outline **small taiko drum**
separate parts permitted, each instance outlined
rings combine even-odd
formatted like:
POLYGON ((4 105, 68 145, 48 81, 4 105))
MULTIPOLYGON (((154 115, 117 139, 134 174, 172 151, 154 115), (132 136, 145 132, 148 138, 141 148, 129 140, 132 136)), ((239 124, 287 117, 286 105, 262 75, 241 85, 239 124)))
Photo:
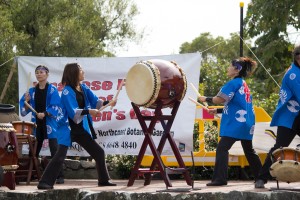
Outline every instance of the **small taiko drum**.
POLYGON ((274 151, 272 154, 273 156, 273 163, 270 168, 270 174, 274 177, 279 181, 288 182, 288 183, 292 182, 296 182, 300 181, 300 150, 296 148, 296 149, 288 147, 284 147, 274 151))
POLYGON ((32 135, 34 132, 34 130, 36 126, 34 123, 26 121, 13 121, 11 122, 16 131, 16 133, 19 133, 32 135))
POLYGON ((15 165, 16 167, 18 160, 18 145, 14 127, 9 123, 0 123, 0 165, 5 169, 10 167, 7 166, 11 166, 15 165))
POLYGON ((132 66, 128 72, 126 78, 126 91, 129 98, 132 102, 139 106, 150 108, 157 108, 158 103, 162 104, 162 108, 170 107, 171 109, 176 101, 181 101, 184 97, 186 93, 187 87, 187 83, 186 76, 181 67, 178 66, 175 62, 158 59, 152 59, 154 60, 141 61, 132 66))

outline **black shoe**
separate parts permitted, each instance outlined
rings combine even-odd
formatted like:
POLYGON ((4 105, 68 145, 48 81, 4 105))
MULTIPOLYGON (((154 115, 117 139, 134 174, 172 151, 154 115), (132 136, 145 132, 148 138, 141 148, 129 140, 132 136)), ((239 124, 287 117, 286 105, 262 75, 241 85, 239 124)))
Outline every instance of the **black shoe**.
POLYGON ((39 182, 39 183, 37 187, 38 189, 42 189, 46 190, 49 189, 53 189, 53 186, 51 186, 46 183, 39 182))
POLYGON ((206 184, 208 186, 220 186, 227 185, 227 182, 211 182, 206 184))
POLYGON ((64 178, 60 177, 56 179, 56 184, 64 184, 64 178))
POLYGON ((255 183, 255 188, 265 188, 264 185, 265 184, 264 180, 258 179, 255 183))
POLYGON ((118 184, 112 183, 109 181, 105 181, 107 182, 98 182, 98 186, 115 186, 118 184))

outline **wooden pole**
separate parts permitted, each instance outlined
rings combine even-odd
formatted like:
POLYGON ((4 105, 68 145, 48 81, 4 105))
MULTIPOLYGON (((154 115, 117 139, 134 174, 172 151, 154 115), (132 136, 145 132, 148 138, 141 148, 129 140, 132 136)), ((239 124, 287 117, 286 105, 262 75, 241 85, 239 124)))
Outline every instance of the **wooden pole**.
POLYGON ((243 12, 244 2, 240 2, 240 57, 243 57, 243 12))
POLYGON ((2 91, 0 98, 0 103, 2 103, 2 99, 3 101, 5 94, 6 96, 6 92, 12 78, 14 72, 16 68, 17 63, 15 62, 17 61, 14 61, 12 67, 11 67, 9 75, 2 91))

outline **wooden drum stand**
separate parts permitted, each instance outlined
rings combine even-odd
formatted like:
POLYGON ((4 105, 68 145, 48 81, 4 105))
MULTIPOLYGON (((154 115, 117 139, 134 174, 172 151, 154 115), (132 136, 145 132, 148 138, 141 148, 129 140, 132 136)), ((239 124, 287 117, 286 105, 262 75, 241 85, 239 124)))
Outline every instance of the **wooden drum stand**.
POLYGON ((163 115, 162 110, 162 104, 160 101, 155 109, 154 116, 143 116, 140 111, 139 107, 132 102, 132 106, 137 116, 139 122, 144 133, 145 137, 138 155, 135 165, 132 170, 127 186, 132 186, 136 178, 141 174, 145 174, 145 180, 144 185, 149 185, 152 178, 152 174, 159 171, 167 187, 172 187, 168 174, 170 171, 182 173, 188 185, 192 185, 192 181, 188 169, 186 168, 180 153, 172 136, 170 132, 172 125, 180 104, 180 101, 176 101, 171 112, 171 115, 163 115), (167 140, 169 141, 170 145, 179 165, 179 168, 171 168, 164 166, 161 156, 162 151, 167 140), (157 121, 160 121, 162 126, 164 130, 164 133, 156 149, 154 142, 152 138, 152 134, 157 121), (140 166, 148 144, 154 157, 151 165, 149 169, 140 168, 140 166), (145 121, 151 121, 148 128, 145 121), (157 165, 158 170, 155 169, 157 165))

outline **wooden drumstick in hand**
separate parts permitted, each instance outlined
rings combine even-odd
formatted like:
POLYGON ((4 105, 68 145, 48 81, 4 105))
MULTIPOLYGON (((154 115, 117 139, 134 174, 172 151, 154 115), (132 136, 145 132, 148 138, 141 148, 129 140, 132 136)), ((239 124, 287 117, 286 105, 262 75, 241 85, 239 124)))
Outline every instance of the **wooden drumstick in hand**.
POLYGON ((99 110, 99 112, 110 106, 114 103, 115 103, 115 100, 110 101, 107 105, 106 103, 106 105, 101 107, 99 110))
POLYGON ((37 110, 36 112, 35 110, 31 105, 26 102, 28 101, 24 101, 24 103, 30 110, 36 114, 37 114, 37 110))
MULTIPOLYGON (((194 83, 191 83, 189 84, 193 87, 192 88, 194 91, 198 96, 199 98, 201 95, 193 84, 194 83)), ((207 107, 209 105, 205 102, 202 103, 207 107)))
MULTIPOLYGON (((208 112, 209 112, 209 108, 206 106, 198 102, 190 97, 188 97, 188 99, 197 105, 200 106, 208 112)), ((215 117, 220 118, 217 114, 214 114, 215 117)))
MULTIPOLYGON (((120 84, 117 92, 113 99, 115 101, 117 101, 118 96, 122 87, 124 83, 125 78, 124 80, 123 78, 120 84)), ((114 108, 113 107, 112 105, 110 109, 114 108)))
POLYGON ((28 94, 29 90, 31 83, 31 72, 29 72, 27 82, 27 87, 26 91, 28 94))
POLYGON ((209 109, 204 105, 198 102, 192 98, 190 97, 188 97, 188 99, 197 105, 202 107, 203 108, 208 111, 209 109))
POLYGON ((114 100, 117 100, 117 98, 124 83, 125 78, 124 80, 123 78, 120 84, 117 92, 115 96, 114 95, 114 100))

